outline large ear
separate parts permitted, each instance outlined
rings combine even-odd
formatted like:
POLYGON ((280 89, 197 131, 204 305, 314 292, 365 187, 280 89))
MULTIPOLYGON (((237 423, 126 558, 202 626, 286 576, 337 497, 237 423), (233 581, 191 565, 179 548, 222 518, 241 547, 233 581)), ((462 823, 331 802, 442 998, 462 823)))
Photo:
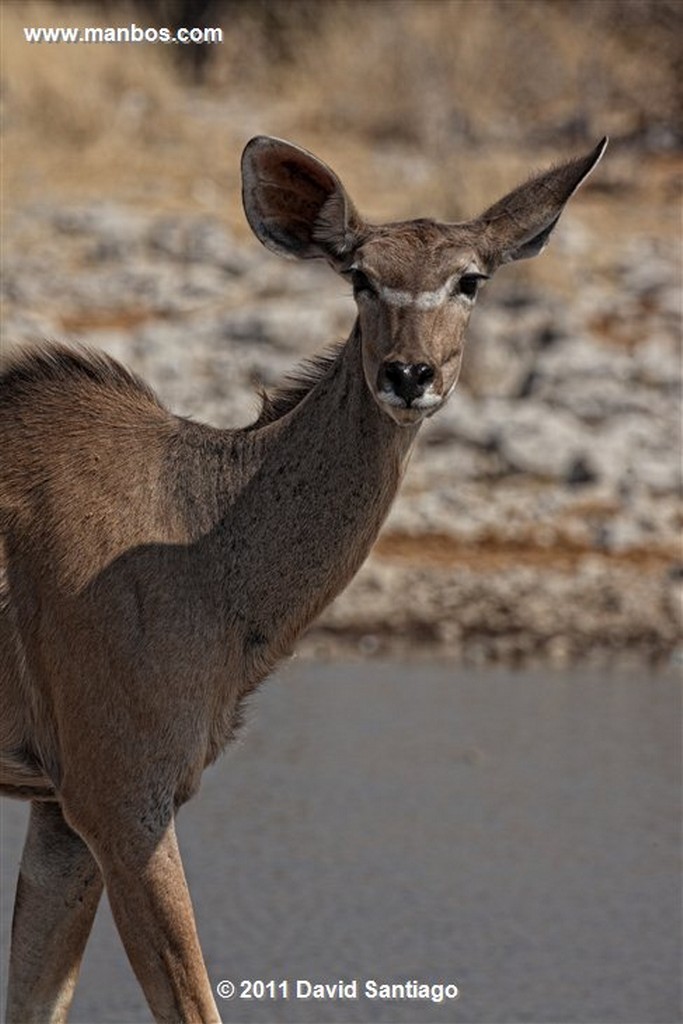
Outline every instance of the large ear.
POLYGON ((606 137, 587 155, 567 162, 533 178, 510 193, 483 213, 475 222, 484 235, 484 245, 490 258, 497 264, 534 257, 542 251, 566 203, 596 165, 605 151, 608 141, 606 137))
POLYGON ((281 255, 297 258, 324 258, 337 267, 351 253, 363 236, 364 226, 341 182, 331 169, 304 149, 273 137, 257 136, 248 143, 242 155, 243 204, 249 224, 259 240, 269 249, 281 255))

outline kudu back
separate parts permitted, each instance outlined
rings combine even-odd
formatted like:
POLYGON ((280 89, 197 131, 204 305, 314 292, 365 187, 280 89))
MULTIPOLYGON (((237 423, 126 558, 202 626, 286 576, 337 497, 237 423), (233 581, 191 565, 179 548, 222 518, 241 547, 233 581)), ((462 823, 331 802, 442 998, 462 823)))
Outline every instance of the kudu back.
POLYGON ((260 418, 244 430, 220 430, 172 415, 141 381, 107 356, 46 344, 9 357, 0 380, 0 526, 3 548, 0 600, 0 665, 4 702, 0 732, 0 783, 5 794, 31 801, 30 823, 19 874, 11 954, 8 1021, 64 1021, 103 884, 127 954, 157 1021, 219 1021, 199 944, 174 829, 174 813, 197 789, 203 769, 215 759, 239 725, 241 701, 292 648, 299 634, 352 577, 365 558, 392 503, 421 422, 444 404, 458 380, 466 325, 478 290, 501 264, 540 253, 570 196, 598 162, 606 143, 527 182, 471 221, 453 225, 426 219, 376 226, 361 218, 337 176, 312 154, 281 140, 258 136, 247 145, 242 161, 244 207, 250 224, 262 244, 286 257, 323 259, 353 286, 358 315, 347 341, 299 369, 283 387, 265 398, 260 418))

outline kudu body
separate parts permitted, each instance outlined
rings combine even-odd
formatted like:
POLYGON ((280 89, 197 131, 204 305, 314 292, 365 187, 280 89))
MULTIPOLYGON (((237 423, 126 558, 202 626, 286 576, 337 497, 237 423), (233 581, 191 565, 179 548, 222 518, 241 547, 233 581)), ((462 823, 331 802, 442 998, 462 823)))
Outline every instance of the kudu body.
POLYGON ((540 252, 568 199, 600 158, 605 144, 526 183, 470 223, 446 224, 425 220, 374 226, 362 221, 336 175, 313 155, 280 140, 260 137, 249 142, 243 157, 244 204, 253 231, 268 248, 288 256, 324 259, 353 283, 359 313, 347 342, 307 367, 265 402, 258 422, 243 430, 220 430, 171 415, 144 384, 104 355, 46 345, 8 359, 0 384, 0 524, 4 549, 0 611, 0 664, 4 704, 0 733, 3 793, 32 801, 29 829, 21 865, 13 926, 8 1017, 10 1022, 65 1021, 86 940, 104 884, 128 956, 157 1021, 219 1021, 200 948, 174 830, 174 811, 196 791, 204 768, 215 759, 236 729, 242 700, 271 670, 317 613, 347 584, 370 550, 396 493, 421 421, 441 406, 457 382, 466 325, 479 283, 502 263, 540 252))

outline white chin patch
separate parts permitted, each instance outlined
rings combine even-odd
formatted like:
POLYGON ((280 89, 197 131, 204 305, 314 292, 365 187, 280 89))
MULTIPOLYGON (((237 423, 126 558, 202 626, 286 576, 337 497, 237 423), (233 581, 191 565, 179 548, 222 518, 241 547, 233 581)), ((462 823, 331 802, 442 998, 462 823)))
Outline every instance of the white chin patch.
POLYGON ((427 413, 434 410, 441 405, 444 397, 429 389, 412 403, 412 407, 427 413))
POLYGON ((382 405, 386 406, 391 415, 400 422, 414 422, 422 418, 429 416, 439 408, 442 403, 442 397, 429 391, 412 402, 410 406, 406 406, 404 400, 388 389, 376 393, 377 400, 382 405))
POLYGON ((377 399, 382 403, 397 408, 405 409, 406 407, 404 400, 398 396, 391 390, 385 389, 377 393, 377 399))

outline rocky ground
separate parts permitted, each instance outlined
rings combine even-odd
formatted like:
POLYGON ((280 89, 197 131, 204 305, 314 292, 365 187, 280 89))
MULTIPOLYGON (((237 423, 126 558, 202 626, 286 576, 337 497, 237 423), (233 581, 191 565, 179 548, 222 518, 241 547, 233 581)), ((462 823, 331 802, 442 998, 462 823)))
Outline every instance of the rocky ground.
MULTIPOLYGON (((674 242, 639 240, 622 253, 621 262, 578 281, 566 296, 503 275, 491 284, 473 318, 463 379, 449 405, 424 427, 402 491, 372 556, 348 590, 328 609, 304 641, 302 651, 321 656, 341 650, 370 654, 429 652, 478 663, 669 663, 680 632, 681 565, 679 296, 674 242)), ((89 342, 120 358, 150 381, 173 410, 227 426, 246 424, 258 409, 255 384, 274 385, 303 356, 349 333, 354 306, 344 286, 325 267, 286 264, 253 244, 238 243, 225 228, 202 216, 154 213, 119 205, 53 206, 33 203, 14 213, 5 229, 4 344, 20 344, 39 336, 89 342)), ((565 247, 587 245, 582 227, 562 226, 565 247)))

